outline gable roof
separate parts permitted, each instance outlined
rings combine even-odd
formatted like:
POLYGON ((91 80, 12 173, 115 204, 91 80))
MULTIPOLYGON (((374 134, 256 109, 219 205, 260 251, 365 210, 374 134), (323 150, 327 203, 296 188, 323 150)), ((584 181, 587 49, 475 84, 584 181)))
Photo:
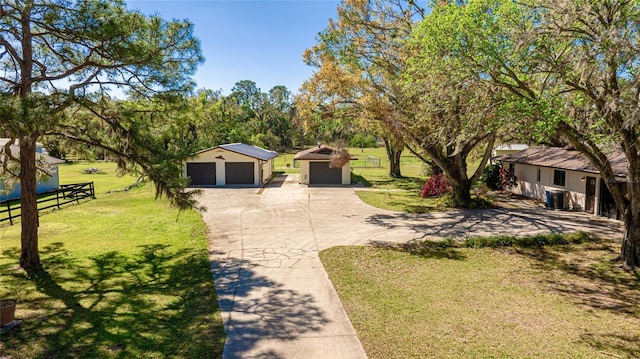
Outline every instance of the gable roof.
MULTIPOLYGON (((329 161, 331 155, 335 150, 332 148, 324 145, 320 145, 320 146, 301 151, 295 155, 294 160, 325 160, 329 161)), ((357 158, 350 155, 350 160, 357 160, 357 158)))
POLYGON ((196 152, 198 154, 220 148, 223 149, 240 154, 254 158, 266 161, 273 158, 277 156, 277 152, 266 150, 259 147, 246 144, 242 143, 234 143, 230 144, 226 144, 213 147, 203 150, 196 152))
MULTIPOLYGON (((520 163, 543 167, 550 167, 567 170, 594 173, 600 173, 583 154, 576 150, 570 150, 558 147, 553 147, 539 146, 530 148, 517 152, 496 157, 496 160, 514 163, 520 163)), ((619 148, 609 155, 609 159, 611 163, 613 171, 616 176, 625 177, 628 173, 628 162, 623 152, 619 148)))
POLYGON ((520 151, 528 148, 530 147, 526 144, 503 144, 496 146, 493 151, 520 151))
MULTIPOLYGON (((66 161, 58 158, 47 155, 40 155, 43 156, 45 161, 50 164, 59 164, 66 163, 66 161)), ((41 154, 36 154, 39 155, 41 154)))
MULTIPOLYGON (((53 165, 64 163, 67 161, 60 159, 55 157, 49 156, 46 151, 43 151, 44 148, 42 144, 38 142, 36 145, 36 157, 38 160, 42 159, 47 163, 53 165)), ((13 156, 18 156, 20 151, 19 145, 19 141, 16 139, 16 143, 10 146, 9 150, 13 156)), ((0 147, 5 147, 4 146, 11 140, 8 138, 0 138, 0 147)), ((4 156, 0 154, 0 163, 4 162, 4 156)), ((0 148, 1 152, 2 148, 0 148)))

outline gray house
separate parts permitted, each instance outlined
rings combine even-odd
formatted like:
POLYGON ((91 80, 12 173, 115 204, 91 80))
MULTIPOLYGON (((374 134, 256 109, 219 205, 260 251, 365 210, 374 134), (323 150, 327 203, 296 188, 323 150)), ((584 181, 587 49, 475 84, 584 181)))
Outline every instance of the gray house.
MULTIPOLYGON (((36 190, 39 195, 59 188, 59 180, 58 165, 66 161, 48 155, 46 149, 41 143, 37 143, 36 148, 36 160, 48 165, 47 175, 43 176, 38 179, 36 190)), ((21 187, 19 182, 15 183, 12 185, 6 183, 0 179, 0 202, 8 200, 20 198, 21 192, 21 187)), ((19 147, 16 145, 12 145, 10 149, 12 155, 16 157, 19 153, 19 147)), ((0 138, 0 147, 4 147, 10 140, 6 138, 0 138)), ((0 155, 0 166, 4 160, 4 156, 0 155)))

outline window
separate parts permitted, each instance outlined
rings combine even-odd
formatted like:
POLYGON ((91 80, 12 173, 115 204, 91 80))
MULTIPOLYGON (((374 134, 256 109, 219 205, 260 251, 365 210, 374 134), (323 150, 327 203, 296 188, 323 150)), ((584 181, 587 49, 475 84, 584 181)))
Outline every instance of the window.
POLYGON ((536 181, 539 182, 541 181, 541 168, 537 168, 537 175, 536 179, 537 177, 536 181))
POLYGON ((559 186, 565 186, 566 178, 566 172, 564 171, 558 170, 554 170, 554 173, 553 184, 559 186))

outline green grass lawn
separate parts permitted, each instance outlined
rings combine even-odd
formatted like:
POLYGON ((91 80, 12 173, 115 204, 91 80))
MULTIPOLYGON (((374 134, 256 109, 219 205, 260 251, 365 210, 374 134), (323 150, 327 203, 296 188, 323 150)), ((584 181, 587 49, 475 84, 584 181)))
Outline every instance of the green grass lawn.
POLYGON ((16 318, 24 321, 19 329, 3 334, 0 343, 0 353, 10 358, 126 358, 130 357, 161 358, 167 357, 184 358, 220 357, 224 343, 224 333, 208 258, 205 227, 198 213, 191 211, 179 213, 162 200, 154 201, 154 190, 151 184, 125 192, 105 192, 122 189, 136 180, 130 176, 118 177, 114 175, 115 166, 109 162, 60 166, 61 183, 95 182, 97 199, 42 214, 40 218, 40 252, 46 273, 28 277, 18 266, 20 239, 20 225, 0 226, 0 275, 2 279, 0 298, 14 298, 18 300, 16 318), (83 174, 82 169, 98 166, 105 174, 83 174))
MULTIPOLYGON (((359 159, 351 161, 352 174, 357 181, 370 188, 365 191, 356 191, 357 196, 366 203, 379 208, 408 213, 424 213, 432 211, 439 211, 449 209, 444 198, 424 198, 420 196, 421 188, 428 179, 427 168, 420 159, 407 150, 403 151, 401 158, 401 168, 402 178, 394 178, 389 175, 389 164, 384 147, 377 148, 350 148, 349 152, 359 159), (380 167, 375 166, 366 159, 370 157, 380 159, 380 167)), ((469 164, 470 176, 479 165, 479 160, 469 164)))
POLYGON ((295 174, 299 173, 299 168, 294 167, 293 158, 297 152, 295 151, 284 153, 280 153, 274 160, 274 171, 281 172, 289 174, 295 174))
POLYGON ((436 211, 441 211, 450 209, 447 205, 446 201, 444 197, 432 198, 424 198, 414 191, 356 191, 356 193, 363 202, 378 208, 382 208, 399 212, 410 213, 426 213, 436 211))
POLYGON ((640 358, 640 286, 637 273, 623 270, 611 260, 618 254, 619 244, 597 242, 573 245, 523 248, 513 247, 496 249, 446 248, 436 246, 412 252, 395 248, 351 247, 335 247, 321 252, 320 257, 339 295, 369 358, 640 358))
POLYGON ((353 173, 366 179, 372 187, 384 189, 394 189, 399 187, 403 189, 412 190, 416 189, 419 190, 426 179, 425 168, 421 160, 407 150, 403 151, 401 158, 401 171, 404 178, 397 179, 389 176, 389 163, 384 146, 375 148, 349 148, 349 153, 359 159, 351 161, 350 165, 353 173), (370 156, 380 160, 380 167, 377 167, 366 159, 370 156))

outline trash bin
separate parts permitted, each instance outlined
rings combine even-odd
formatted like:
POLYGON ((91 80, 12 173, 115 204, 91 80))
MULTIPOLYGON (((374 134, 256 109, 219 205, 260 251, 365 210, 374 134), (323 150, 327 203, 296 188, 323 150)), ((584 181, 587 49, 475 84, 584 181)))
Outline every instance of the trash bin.
POLYGON ((564 209, 564 205, 565 191, 545 191, 546 199, 546 207, 552 209, 564 209))
POLYGON ((545 200, 546 198, 545 204, 546 208, 551 208, 552 206, 551 198, 551 194, 550 191, 545 191, 545 200))
POLYGON ((558 192, 552 192, 551 197, 552 197, 553 207, 555 209, 564 209, 564 202, 565 192, 561 191, 556 191, 558 192))

